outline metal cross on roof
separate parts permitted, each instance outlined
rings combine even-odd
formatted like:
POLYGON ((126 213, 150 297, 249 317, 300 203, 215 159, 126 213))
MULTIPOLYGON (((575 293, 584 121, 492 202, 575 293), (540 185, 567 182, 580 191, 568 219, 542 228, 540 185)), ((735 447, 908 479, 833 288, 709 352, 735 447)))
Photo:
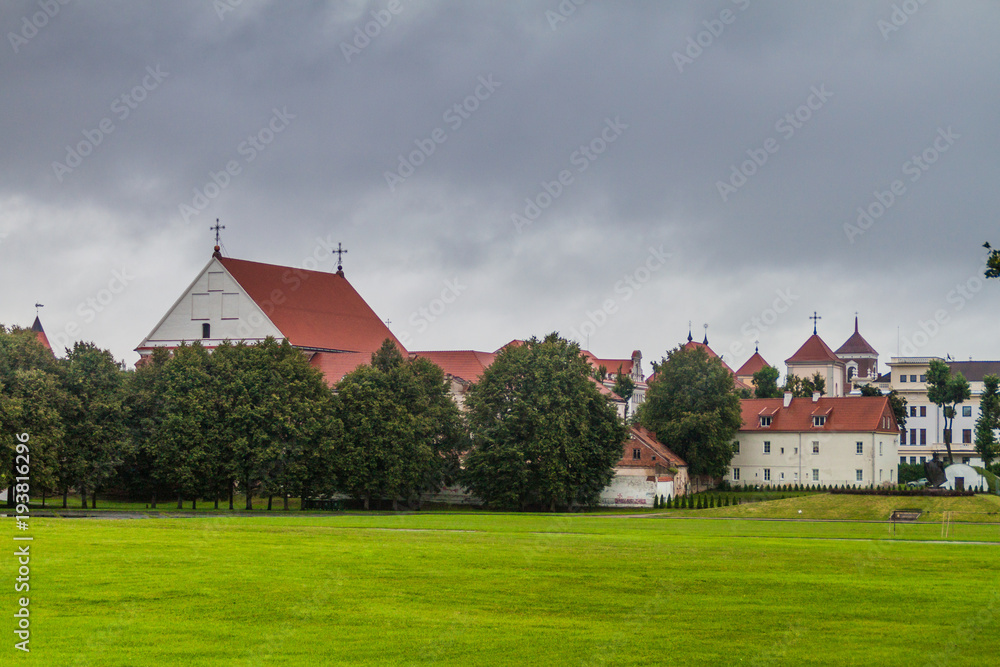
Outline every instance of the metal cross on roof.
POLYGON ((215 245, 218 246, 220 245, 220 230, 227 228, 224 226, 219 224, 219 220, 217 217, 216 224, 212 227, 209 228, 215 231, 215 245))
POLYGON ((332 252, 338 255, 338 271, 342 271, 342 255, 348 252, 346 249, 342 249, 342 246, 340 242, 338 242, 338 248, 332 252))
POLYGON ((817 333, 817 323, 819 319, 823 319, 821 318, 822 317, 817 315, 816 311, 815 310, 813 316, 811 316, 807 319, 812 319, 814 323, 814 335, 818 334, 817 333))

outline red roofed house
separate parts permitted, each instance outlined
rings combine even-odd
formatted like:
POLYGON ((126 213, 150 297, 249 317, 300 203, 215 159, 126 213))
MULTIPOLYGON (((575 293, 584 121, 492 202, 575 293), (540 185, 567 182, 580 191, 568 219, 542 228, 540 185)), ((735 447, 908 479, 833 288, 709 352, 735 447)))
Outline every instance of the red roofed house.
POLYGON ((791 357, 786 360, 787 374, 797 376, 801 378, 808 378, 818 373, 825 379, 826 395, 833 397, 842 397, 850 391, 845 389, 846 383, 846 364, 816 333, 814 328, 814 333, 791 357))
POLYGON ((640 426, 632 426, 629 430, 629 438, 624 444, 623 454, 615 468, 615 476, 607 487, 601 491, 599 504, 603 506, 628 506, 653 507, 655 495, 675 497, 686 493, 689 485, 686 462, 657 440, 655 434, 640 426))
POLYGON ((699 343, 693 340, 690 331, 687 342, 682 346, 686 349, 703 349, 710 358, 718 358, 722 365, 733 377, 735 389, 738 391, 745 389, 752 392, 754 388, 752 385, 745 382, 740 379, 735 371, 718 355, 708 346, 707 332, 703 343, 699 343))
POLYGON ((628 415, 634 415, 637 408, 644 401, 648 386, 641 367, 642 353, 638 350, 634 350, 630 359, 600 359, 587 350, 582 350, 582 353, 592 368, 596 371, 603 367, 607 373, 602 386, 609 390, 613 390, 618 372, 631 378, 634 384, 634 391, 628 402, 628 415))
POLYGON ((887 396, 879 397, 794 398, 787 392, 783 399, 745 399, 741 401, 743 424, 738 433, 728 480, 735 485, 855 485, 869 487, 897 482, 895 474, 898 460, 899 430, 887 396))
POLYGON ((471 385, 477 382, 481 377, 483 373, 492 363, 499 351, 495 353, 466 350, 459 351, 422 351, 409 353, 411 357, 421 357, 427 359, 441 368, 450 384, 450 390, 452 397, 460 408, 464 408, 465 397, 471 385))
POLYGON ((330 385, 338 382, 346 373, 366 363, 387 337, 406 354, 402 345, 346 279, 342 270, 332 273, 307 270, 223 257, 217 247, 211 260, 135 351, 145 358, 157 347, 175 348, 184 342, 198 341, 210 350, 225 340, 255 342, 270 336, 280 341, 285 339, 308 355, 313 366, 321 369, 330 385))

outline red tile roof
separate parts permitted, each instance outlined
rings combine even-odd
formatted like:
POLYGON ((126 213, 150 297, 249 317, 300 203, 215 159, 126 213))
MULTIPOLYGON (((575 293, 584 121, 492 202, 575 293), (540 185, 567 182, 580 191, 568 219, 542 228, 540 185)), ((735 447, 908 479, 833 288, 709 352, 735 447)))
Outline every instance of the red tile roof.
POLYGON ((751 376, 756 372, 769 365, 759 353, 755 352, 753 356, 744 363, 736 373, 736 375, 742 377, 751 376))
POLYGON ((813 334, 799 349, 796 353, 786 360, 786 364, 789 363, 802 362, 831 361, 844 364, 829 347, 817 334, 813 334))
POLYGON ((654 433, 640 426, 634 425, 629 428, 629 438, 624 444, 623 456, 616 467, 648 467, 653 463, 652 456, 656 457, 655 463, 662 463, 665 467, 674 466, 679 467, 687 465, 685 461, 674 453, 664 444, 657 440, 654 433), (642 449, 647 450, 641 454, 641 459, 634 459, 630 450, 637 445, 642 449))
POLYGON ((371 358, 371 352, 359 352, 337 353, 318 352, 314 354, 310 360, 310 365, 318 369, 323 373, 327 383, 333 386, 340 382, 344 376, 361 366, 370 364, 371 358))
POLYGON ((38 316, 37 315, 31 328, 34 333, 35 331, 36 338, 41 344, 51 352, 52 349, 42 326, 38 316))
POLYGON ((783 399, 742 399, 741 404, 743 424, 740 431, 765 431, 788 432, 814 431, 819 432, 876 432, 898 434, 898 427, 887 396, 877 397, 845 397, 833 398, 821 397, 815 402, 810 398, 793 398, 788 408, 783 407, 783 399), (826 424, 821 427, 813 426, 813 415, 827 415, 826 424), (772 416, 771 425, 765 427, 760 425, 760 415, 772 416))
POLYGON ((425 358, 439 366, 447 374, 470 383, 475 383, 480 379, 483 373, 494 361, 496 353, 467 350, 461 351, 420 351, 411 353, 411 356, 417 356, 425 358))
POLYGON ((345 278, 342 272, 331 273, 292 268, 225 257, 221 257, 220 262, 251 298, 259 306, 290 343, 298 347, 320 350, 370 353, 376 351, 385 339, 389 338, 405 353, 403 346, 345 278))
POLYGON ((592 368, 597 369, 603 365, 608 373, 618 373, 620 367, 622 375, 631 375, 634 364, 633 359, 600 359, 595 356, 588 350, 581 350, 583 354, 592 368))
POLYGON ((723 367, 732 375, 734 381, 734 385, 737 390, 744 389, 751 391, 754 389, 752 386, 748 385, 737 378, 737 373, 705 343, 700 343, 693 341, 688 341, 682 346, 686 349, 696 349, 700 348, 704 350, 710 358, 718 358, 723 367))
POLYGON ((855 329, 853 334, 849 338, 841 347, 837 349, 836 354, 840 355, 861 354, 877 354, 877 352, 860 334, 858 330, 858 321, 856 317, 855 322, 855 329))

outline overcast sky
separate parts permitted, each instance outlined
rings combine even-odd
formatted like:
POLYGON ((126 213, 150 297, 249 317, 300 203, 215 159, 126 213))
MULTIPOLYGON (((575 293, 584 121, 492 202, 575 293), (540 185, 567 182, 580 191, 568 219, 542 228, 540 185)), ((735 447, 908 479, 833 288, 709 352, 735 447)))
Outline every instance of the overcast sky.
POLYGON ((510 340, 557 330, 603 357, 628 357, 634 348, 655 360, 687 337, 688 324, 736 369, 759 342, 762 355, 778 367, 811 335, 815 310, 820 334, 834 350, 853 332, 854 313, 884 364, 896 353, 1000 359, 1000 281, 981 282, 985 240, 1000 246, 1000 86, 1000 5, 992 1, 813 2, 726 0, 707 2, 272 1, 100 2, 25 0, 0 5, 0 283, 0 323, 29 326, 38 301, 44 326, 56 345, 89 339, 133 365, 137 346, 211 258, 214 220, 221 219, 225 255, 263 262, 336 271, 327 247, 343 242, 346 277, 410 350, 495 349, 510 340))

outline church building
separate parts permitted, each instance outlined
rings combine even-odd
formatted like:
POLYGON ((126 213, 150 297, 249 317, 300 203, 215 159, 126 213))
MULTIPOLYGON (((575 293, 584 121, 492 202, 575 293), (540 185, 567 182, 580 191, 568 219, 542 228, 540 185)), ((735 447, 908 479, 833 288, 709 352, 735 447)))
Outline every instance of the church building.
POLYGON ((140 364, 158 347, 170 349, 197 341, 210 350, 226 340, 253 343, 272 337, 279 341, 285 340, 308 355, 311 364, 322 371, 331 386, 360 365, 366 364, 385 339, 391 339, 405 356, 407 351, 347 280, 341 266, 333 273, 308 270, 224 257, 217 244, 210 261, 135 350, 141 355, 140 364))

